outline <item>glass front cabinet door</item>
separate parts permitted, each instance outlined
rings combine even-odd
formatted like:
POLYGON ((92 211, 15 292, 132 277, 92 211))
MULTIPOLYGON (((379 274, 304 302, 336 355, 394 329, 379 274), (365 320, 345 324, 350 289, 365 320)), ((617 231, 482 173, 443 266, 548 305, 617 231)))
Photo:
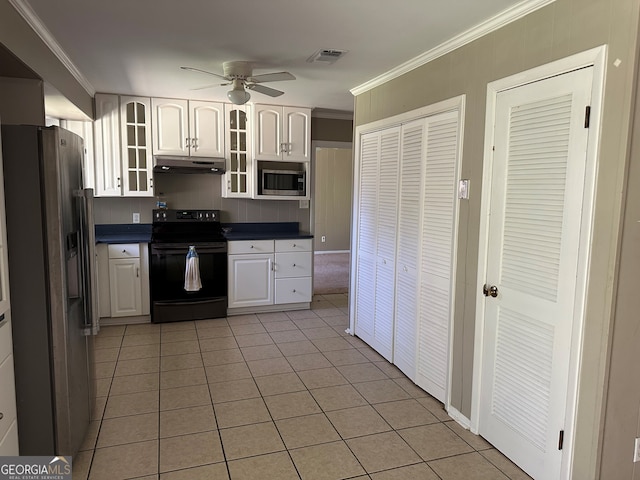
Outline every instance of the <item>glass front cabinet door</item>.
POLYGON ((153 196, 153 165, 151 145, 151 106, 149 98, 121 96, 121 108, 122 167, 123 187, 123 196, 153 196))
POLYGON ((244 105, 225 104, 226 166, 226 172, 222 184, 222 197, 229 197, 252 198, 252 174, 251 143, 250 106, 244 105))

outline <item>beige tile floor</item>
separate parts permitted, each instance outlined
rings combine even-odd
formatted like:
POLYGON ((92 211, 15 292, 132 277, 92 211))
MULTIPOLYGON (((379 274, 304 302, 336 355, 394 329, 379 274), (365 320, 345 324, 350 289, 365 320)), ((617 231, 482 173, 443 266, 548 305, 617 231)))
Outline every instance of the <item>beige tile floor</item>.
POLYGON ((528 477, 483 439, 464 430, 447 415, 440 403, 417 387, 400 372, 359 339, 343 333, 348 324, 347 294, 315 296, 312 310, 239 316, 205 321, 104 327, 96 339, 97 409, 81 452, 74 459, 74 480, 128 479, 149 480, 273 480, 335 480, 339 479, 412 480, 524 479, 528 477))

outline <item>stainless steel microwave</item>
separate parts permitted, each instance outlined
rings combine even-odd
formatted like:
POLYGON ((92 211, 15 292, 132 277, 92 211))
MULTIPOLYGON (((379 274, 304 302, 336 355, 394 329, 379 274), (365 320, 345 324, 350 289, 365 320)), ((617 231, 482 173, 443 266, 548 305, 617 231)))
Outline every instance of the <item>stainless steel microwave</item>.
POLYGON ((260 175, 259 194, 264 195, 299 196, 306 196, 306 175, 304 171, 280 170, 272 170, 262 169, 260 175))

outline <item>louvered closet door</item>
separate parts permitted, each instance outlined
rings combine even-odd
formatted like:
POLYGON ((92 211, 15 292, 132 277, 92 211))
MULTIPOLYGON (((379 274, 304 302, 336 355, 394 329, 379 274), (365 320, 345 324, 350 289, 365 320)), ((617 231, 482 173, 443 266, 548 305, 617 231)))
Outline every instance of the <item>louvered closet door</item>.
POLYGON ((421 119, 403 126, 401 140, 401 158, 400 165, 397 255, 396 294, 394 350, 393 363, 411 379, 415 379, 416 365, 416 346, 418 307, 418 274, 421 230, 422 174, 424 154, 425 120, 421 119))
POLYGON ((460 138, 459 113, 455 111, 429 117, 426 126, 426 158, 423 179, 421 250, 419 302, 417 372, 416 383, 440 401, 445 402, 449 372, 449 340, 453 311, 453 281, 455 269, 454 254, 458 205, 457 194, 457 183, 460 158, 460 138))
POLYGON ((375 327, 373 347, 387 360, 392 361, 393 351, 395 290, 396 244, 398 206, 398 181, 400 137, 400 127, 384 130, 380 136, 380 148, 377 196, 376 274, 375 281, 375 327))
MULTIPOLYGON (((584 107, 589 104, 593 68, 587 68, 499 93, 497 97, 489 230, 489 245, 487 255, 487 283, 498 287, 498 298, 487 297, 484 312, 485 318, 479 430, 484 437, 536 479, 555 479, 560 477, 562 452, 558 450, 559 432, 565 428, 572 331, 575 320, 576 289, 588 129, 584 127, 584 107)), ((565 439, 572 433, 565 430, 565 439)))
POLYGON ((371 133, 361 136, 360 157, 360 165, 357 228, 357 235, 355 295, 355 334, 369 344, 374 343, 375 331, 375 292, 377 213, 377 197, 378 171, 380 148, 380 133, 371 133))

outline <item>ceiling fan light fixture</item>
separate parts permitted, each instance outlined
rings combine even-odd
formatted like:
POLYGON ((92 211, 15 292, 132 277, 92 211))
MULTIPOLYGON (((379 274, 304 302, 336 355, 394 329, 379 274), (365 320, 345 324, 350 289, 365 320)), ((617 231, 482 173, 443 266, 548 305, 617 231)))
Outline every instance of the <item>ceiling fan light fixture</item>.
POLYGON ((237 79, 233 79, 233 89, 227 92, 227 96, 232 103, 238 105, 243 105, 251 98, 250 93, 245 90, 242 82, 237 79))

